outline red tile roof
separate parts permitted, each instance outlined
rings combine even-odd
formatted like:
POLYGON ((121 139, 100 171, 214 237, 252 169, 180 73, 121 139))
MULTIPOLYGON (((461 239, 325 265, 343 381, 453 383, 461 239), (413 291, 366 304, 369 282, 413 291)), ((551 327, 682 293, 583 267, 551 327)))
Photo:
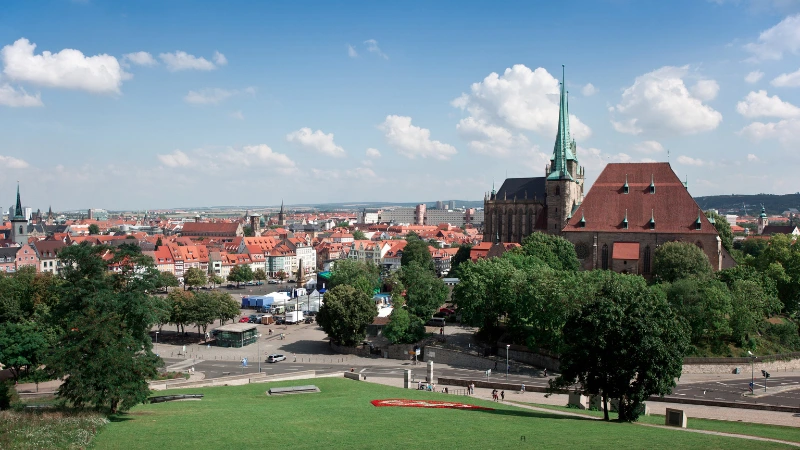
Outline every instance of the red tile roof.
POLYGON ((639 260, 639 249, 640 245, 636 242, 615 242, 613 245, 612 259, 621 260, 639 260))
POLYGON ((643 232, 709 234, 717 234, 714 226, 710 223, 668 163, 609 163, 605 168, 563 230, 565 232, 580 232, 584 231, 599 232, 638 233, 643 232), (655 221, 655 228, 651 232, 649 224, 652 215, 655 221), (655 194, 650 193, 651 176, 655 186, 655 194), (701 222, 701 229, 697 230, 695 224, 699 215, 701 222), (627 195, 622 191, 627 177, 628 191, 627 195), (628 229, 622 227, 627 211, 628 229), (579 225, 583 217, 586 226, 579 225))

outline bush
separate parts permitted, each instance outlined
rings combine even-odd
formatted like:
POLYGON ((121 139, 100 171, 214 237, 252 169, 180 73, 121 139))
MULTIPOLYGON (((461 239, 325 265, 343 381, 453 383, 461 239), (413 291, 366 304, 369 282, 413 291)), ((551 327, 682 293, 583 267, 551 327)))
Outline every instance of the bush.
POLYGON ((0 382, 0 410, 7 410, 12 408, 12 406, 19 402, 19 398, 16 391, 13 381, 9 380, 4 382, 0 382))
POLYGON ((766 322, 762 332, 765 337, 771 341, 792 350, 800 349, 800 337, 797 324, 789 321, 785 321, 783 323, 777 324, 766 322))

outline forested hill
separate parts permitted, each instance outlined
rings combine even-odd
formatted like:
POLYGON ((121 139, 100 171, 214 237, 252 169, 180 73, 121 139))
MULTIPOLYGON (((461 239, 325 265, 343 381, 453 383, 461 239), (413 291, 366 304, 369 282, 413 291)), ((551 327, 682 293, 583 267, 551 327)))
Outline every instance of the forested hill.
POLYGON ((779 214, 791 208, 795 208, 800 209, 800 193, 794 194, 777 195, 769 194, 737 195, 723 195, 696 197, 694 198, 703 210, 714 209, 721 211, 727 211, 738 212, 743 215, 745 207, 749 215, 757 215, 760 211, 762 203, 768 214, 779 214))

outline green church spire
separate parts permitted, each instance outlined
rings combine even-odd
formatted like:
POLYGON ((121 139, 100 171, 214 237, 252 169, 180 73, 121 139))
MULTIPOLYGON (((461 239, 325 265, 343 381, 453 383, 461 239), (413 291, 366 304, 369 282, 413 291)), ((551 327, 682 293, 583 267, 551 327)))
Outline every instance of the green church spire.
POLYGON ((19 182, 17 188, 17 193, 15 210, 13 219, 18 220, 25 220, 25 218, 21 203, 19 188, 19 182))
POLYGON ((567 160, 574 160, 575 158, 572 152, 572 147, 573 143, 569 128, 569 117, 567 93, 565 83, 565 70, 562 64, 562 81, 560 84, 560 95, 559 114, 558 131, 553 154, 551 161, 551 172, 547 178, 551 180, 564 179, 573 180, 567 169, 567 160))

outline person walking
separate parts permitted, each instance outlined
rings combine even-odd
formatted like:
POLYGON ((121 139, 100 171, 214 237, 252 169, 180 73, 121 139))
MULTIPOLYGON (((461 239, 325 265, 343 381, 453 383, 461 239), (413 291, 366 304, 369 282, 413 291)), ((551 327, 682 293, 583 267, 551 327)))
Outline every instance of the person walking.
POLYGON ((503 389, 500 393, 501 400, 504 401, 504 391, 503 389))
POLYGON ((521 385, 520 393, 525 393, 525 387, 524 383, 522 384, 521 385))
POLYGON ((547 368, 544 368, 543 375, 544 373, 544 377, 547 377, 547 368))

